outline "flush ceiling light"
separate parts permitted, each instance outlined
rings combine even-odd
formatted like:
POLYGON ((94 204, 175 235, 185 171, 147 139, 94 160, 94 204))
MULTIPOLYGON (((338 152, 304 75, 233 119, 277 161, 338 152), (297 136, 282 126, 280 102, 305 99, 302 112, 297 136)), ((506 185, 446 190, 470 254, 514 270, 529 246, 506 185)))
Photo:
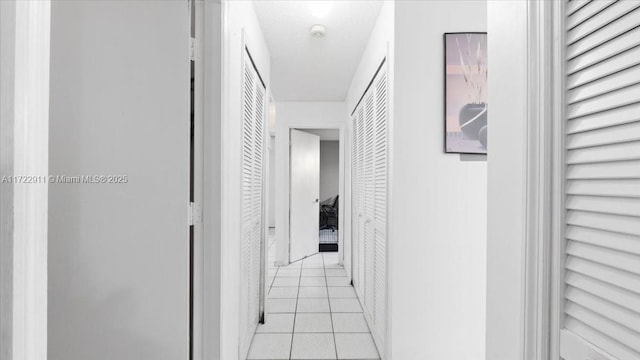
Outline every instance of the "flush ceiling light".
POLYGON ((309 1, 309 9, 314 17, 318 18, 322 18, 326 16, 329 12, 331 9, 331 3, 330 1, 322 0, 317 0, 313 1, 309 1))
POLYGON ((311 27, 311 36, 317 38, 321 38, 325 36, 326 31, 326 27, 324 25, 318 24, 316 24, 311 27))

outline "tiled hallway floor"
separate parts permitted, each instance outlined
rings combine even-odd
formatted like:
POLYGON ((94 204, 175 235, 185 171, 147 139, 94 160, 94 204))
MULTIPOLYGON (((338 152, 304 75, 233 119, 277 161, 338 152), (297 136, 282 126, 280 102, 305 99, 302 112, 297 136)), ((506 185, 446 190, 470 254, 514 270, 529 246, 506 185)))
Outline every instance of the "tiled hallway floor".
POLYGON ((270 250, 269 288, 265 324, 258 327, 250 349, 248 359, 268 359, 272 360, 293 359, 380 359, 365 320, 358 299, 343 268, 338 265, 338 253, 320 253, 284 267, 274 267, 270 250))

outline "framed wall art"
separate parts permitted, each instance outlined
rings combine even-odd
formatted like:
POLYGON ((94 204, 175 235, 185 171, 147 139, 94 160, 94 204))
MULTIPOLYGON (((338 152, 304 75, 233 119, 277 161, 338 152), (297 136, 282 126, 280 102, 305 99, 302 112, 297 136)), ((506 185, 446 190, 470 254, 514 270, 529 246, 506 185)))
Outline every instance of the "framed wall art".
POLYGON ((487 32, 467 32, 463 33, 444 33, 445 73, 445 153, 486 154, 487 150, 488 113, 487 94, 487 79, 488 75, 487 58, 487 32))

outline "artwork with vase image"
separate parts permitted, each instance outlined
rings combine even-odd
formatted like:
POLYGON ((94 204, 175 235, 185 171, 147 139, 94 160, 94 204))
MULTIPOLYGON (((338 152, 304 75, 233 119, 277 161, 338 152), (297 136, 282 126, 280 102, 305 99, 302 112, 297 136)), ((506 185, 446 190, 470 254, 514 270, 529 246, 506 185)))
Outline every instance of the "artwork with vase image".
POLYGON ((487 98, 487 79, 488 75, 487 58, 487 33, 444 33, 445 51, 445 152, 450 153, 487 154, 488 109, 487 98))

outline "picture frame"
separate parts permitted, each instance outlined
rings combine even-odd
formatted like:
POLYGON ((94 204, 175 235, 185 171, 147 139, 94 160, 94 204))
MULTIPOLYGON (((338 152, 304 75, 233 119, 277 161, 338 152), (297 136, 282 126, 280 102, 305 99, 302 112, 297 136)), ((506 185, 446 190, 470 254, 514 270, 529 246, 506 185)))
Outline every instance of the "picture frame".
POLYGON ((488 67, 487 58, 487 32, 449 32, 443 34, 444 54, 444 153, 473 154, 487 154, 488 113, 487 90, 488 67))

